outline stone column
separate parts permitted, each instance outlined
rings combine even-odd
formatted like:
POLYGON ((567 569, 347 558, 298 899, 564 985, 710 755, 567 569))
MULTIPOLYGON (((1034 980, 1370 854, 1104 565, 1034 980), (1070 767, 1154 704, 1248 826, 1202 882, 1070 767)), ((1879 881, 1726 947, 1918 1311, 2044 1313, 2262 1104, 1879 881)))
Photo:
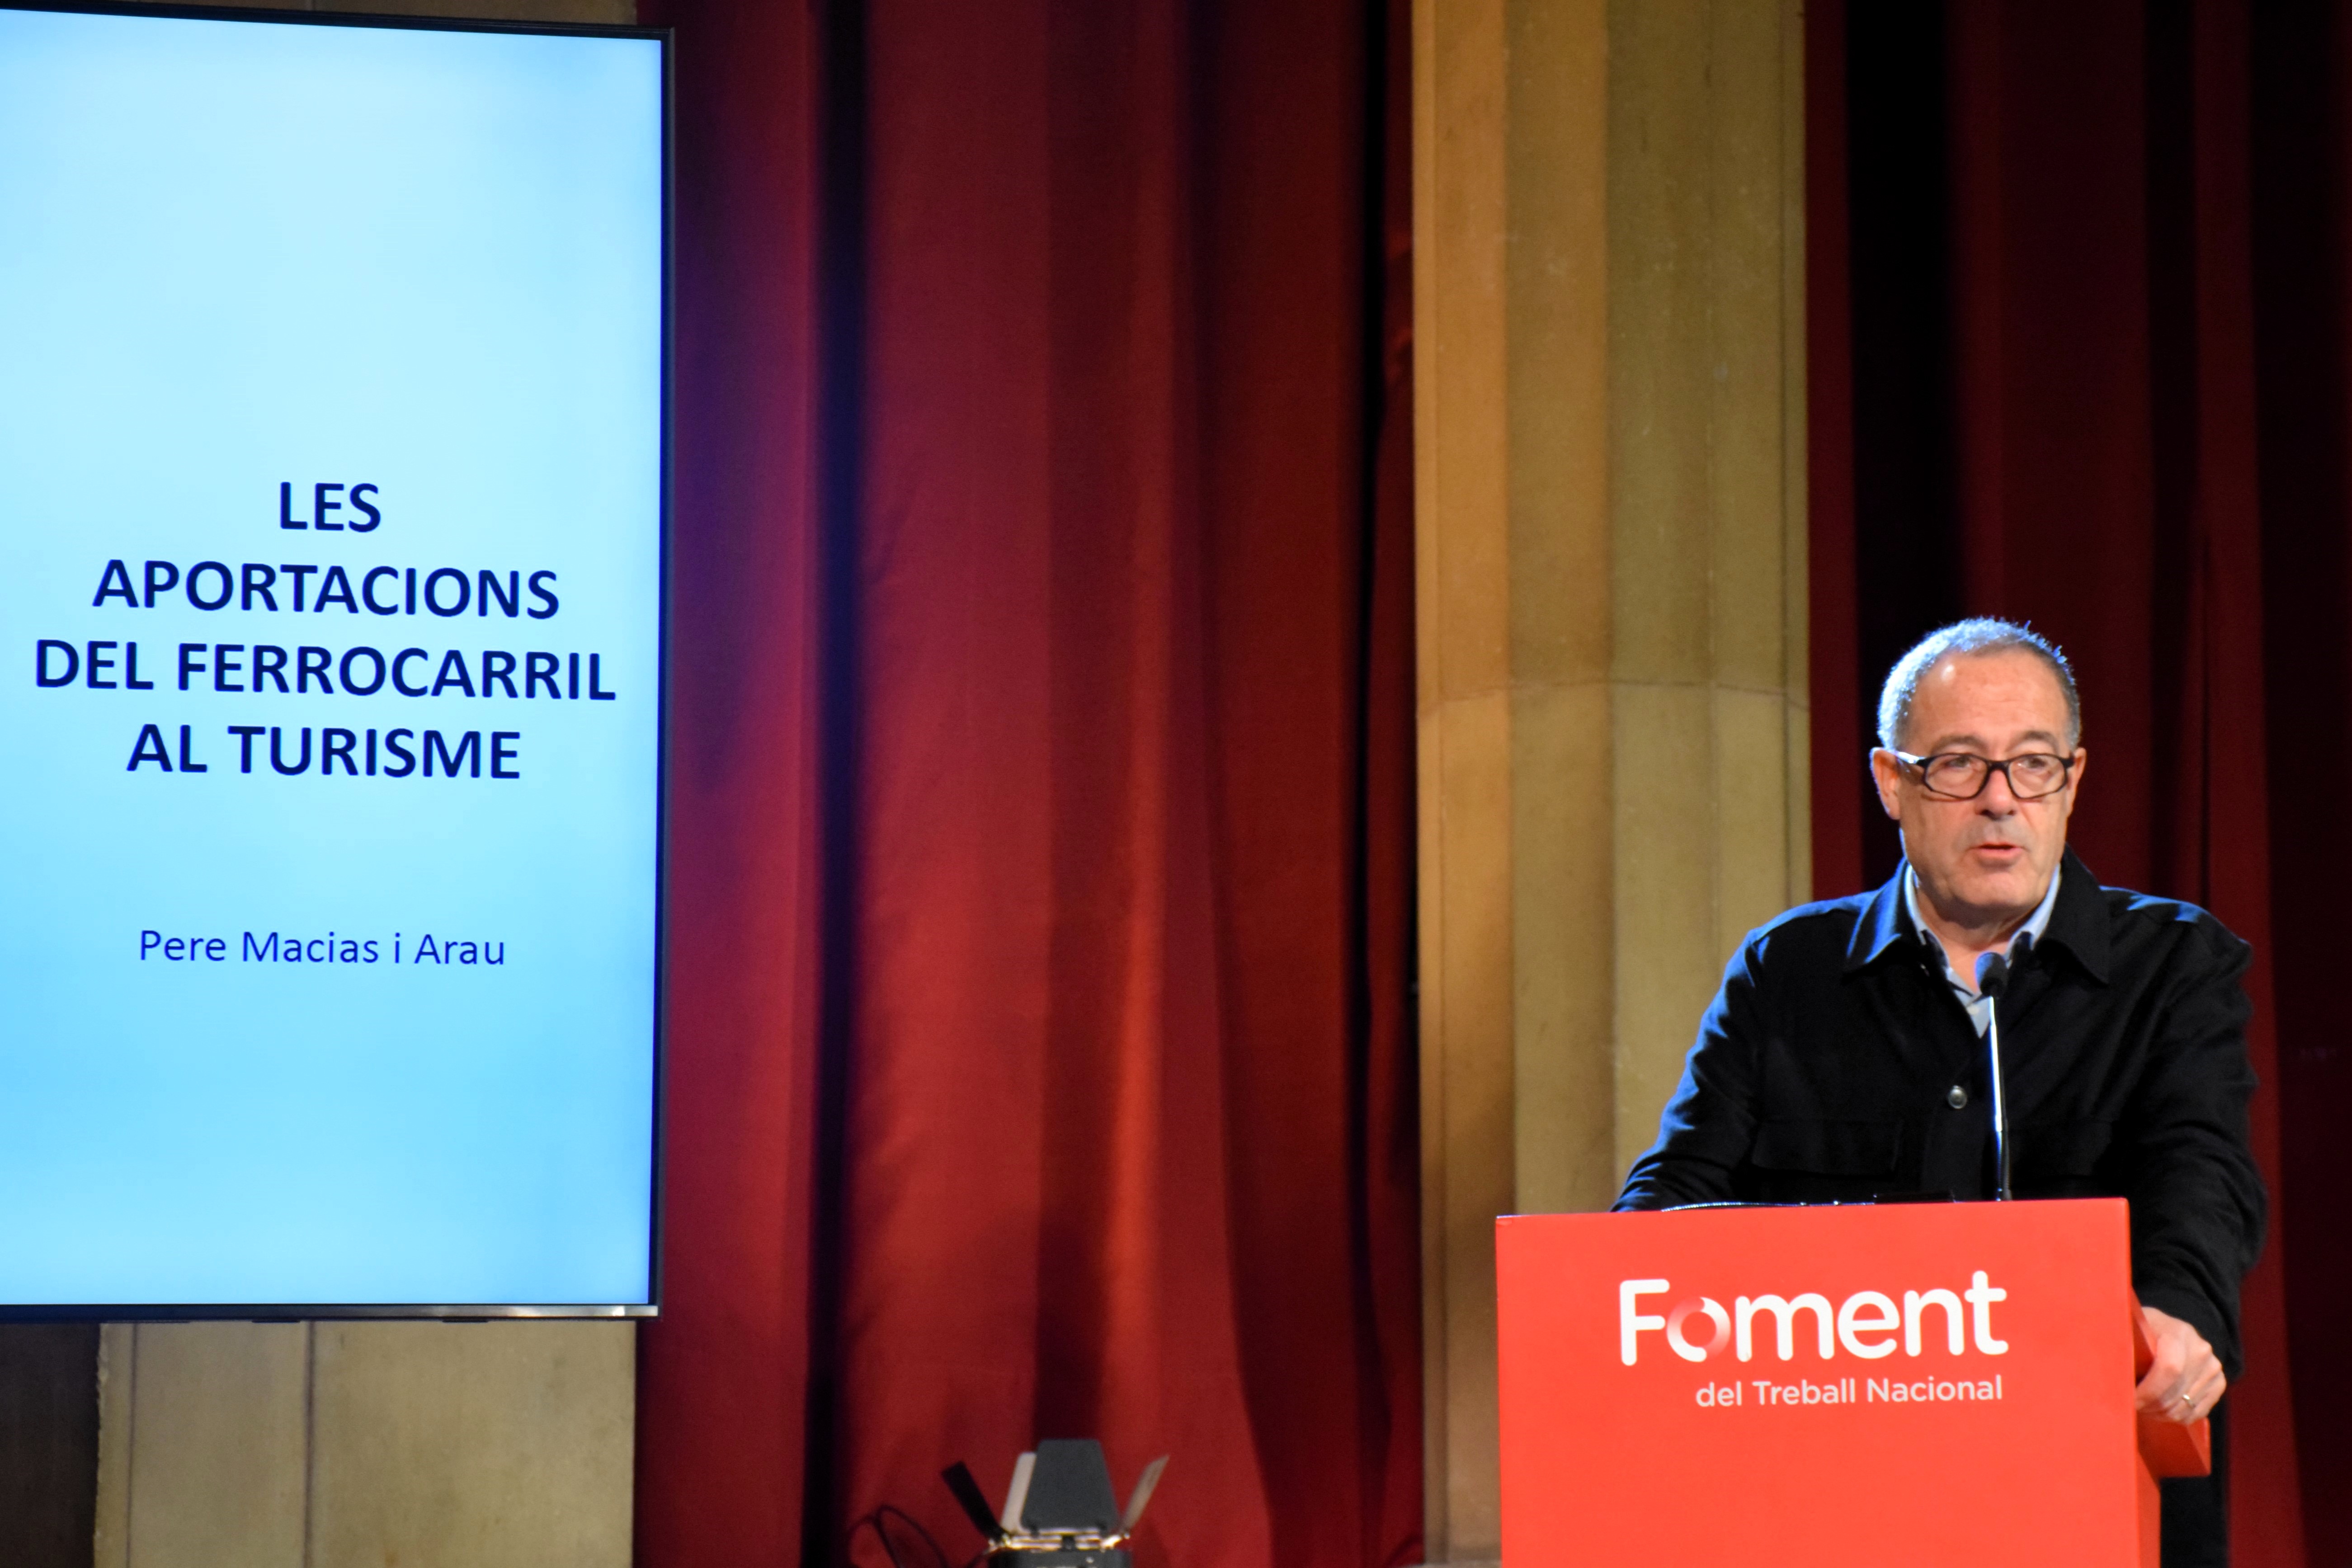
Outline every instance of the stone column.
POLYGON ((1648 1144, 1698 1016, 1742 933, 1808 893, 1801 16, 1794 0, 1414 0, 1415 236, 1427 1514, 1430 1562, 1498 1557, 1491 1221, 1501 1213, 1605 1208, 1632 1158, 1648 1144))

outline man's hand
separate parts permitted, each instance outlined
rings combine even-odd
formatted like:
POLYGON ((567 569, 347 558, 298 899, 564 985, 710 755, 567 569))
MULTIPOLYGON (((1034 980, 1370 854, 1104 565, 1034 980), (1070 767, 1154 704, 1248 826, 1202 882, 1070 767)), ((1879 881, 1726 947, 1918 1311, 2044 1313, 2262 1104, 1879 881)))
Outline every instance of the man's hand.
POLYGON ((2154 1308, 2143 1308, 2154 1353, 2153 1363, 2137 1388, 2137 1410, 2188 1426, 2208 1415, 2223 1393, 2227 1380, 2209 1343, 2190 1324, 2154 1308))

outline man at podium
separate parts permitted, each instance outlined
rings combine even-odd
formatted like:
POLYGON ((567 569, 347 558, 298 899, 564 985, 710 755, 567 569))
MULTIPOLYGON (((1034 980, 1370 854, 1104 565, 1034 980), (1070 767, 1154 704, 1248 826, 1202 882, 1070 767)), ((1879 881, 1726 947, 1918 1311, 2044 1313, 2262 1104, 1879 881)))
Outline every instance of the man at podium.
MULTIPOLYGON (((2195 905, 2103 886, 2065 844, 2087 762, 2074 674, 2060 651, 2024 626, 1977 618, 1936 631, 1896 662, 1884 686, 1871 765, 1884 809, 1899 826, 1906 859, 1875 892, 1800 906, 1752 933, 1731 961, 1651 1149, 1634 1163, 1616 1207, 1636 1210, 1717 1201, 1813 1202, 1995 1197, 2000 1177, 1990 1111, 1997 1082, 2005 1111, 2011 1190, 2016 1197, 2122 1196, 2130 1202, 2134 1283, 2152 1325, 2157 1358, 2137 1392, 2141 1409, 2188 1424, 2210 1414, 2239 1366, 2238 1289, 2262 1242, 2267 1200, 2249 1146, 2248 1105, 2254 1083, 2243 1042, 2248 945, 2195 905), (1988 954, 2006 962, 2006 990, 1991 978, 1977 978, 1988 954), (1999 1039, 1997 1080, 1987 1036, 1999 1039)), ((2167 1565, 2227 1561, 2219 1451, 2212 1479, 2164 1483, 2167 1565)))

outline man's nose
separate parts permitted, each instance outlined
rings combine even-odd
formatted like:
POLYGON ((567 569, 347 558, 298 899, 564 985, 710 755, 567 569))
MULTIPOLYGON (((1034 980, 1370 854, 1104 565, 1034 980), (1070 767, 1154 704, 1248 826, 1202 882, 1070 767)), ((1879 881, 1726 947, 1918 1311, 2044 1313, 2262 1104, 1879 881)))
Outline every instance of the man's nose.
POLYGON ((1990 815, 2003 816, 2013 814, 2021 804, 2011 787, 2008 771, 2004 768, 1996 768, 1990 772, 1983 790, 1978 798, 1980 810, 1990 815))

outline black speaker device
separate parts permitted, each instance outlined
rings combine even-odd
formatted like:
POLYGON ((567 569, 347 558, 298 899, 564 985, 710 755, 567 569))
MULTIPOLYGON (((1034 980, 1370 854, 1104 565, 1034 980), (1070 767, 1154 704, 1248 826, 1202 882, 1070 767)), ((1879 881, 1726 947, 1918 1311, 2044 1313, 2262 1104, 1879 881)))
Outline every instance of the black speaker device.
POLYGON ((1128 1544, 1169 1460, 1163 1455, 1146 1467, 1124 1510, 1119 1510, 1100 1442, 1094 1439, 1045 1439, 1018 1459, 1002 1515, 992 1515, 986 1499, 967 1466, 960 1460, 941 1474, 971 1523, 989 1542, 988 1560, 992 1568, 1132 1568, 1128 1544))

